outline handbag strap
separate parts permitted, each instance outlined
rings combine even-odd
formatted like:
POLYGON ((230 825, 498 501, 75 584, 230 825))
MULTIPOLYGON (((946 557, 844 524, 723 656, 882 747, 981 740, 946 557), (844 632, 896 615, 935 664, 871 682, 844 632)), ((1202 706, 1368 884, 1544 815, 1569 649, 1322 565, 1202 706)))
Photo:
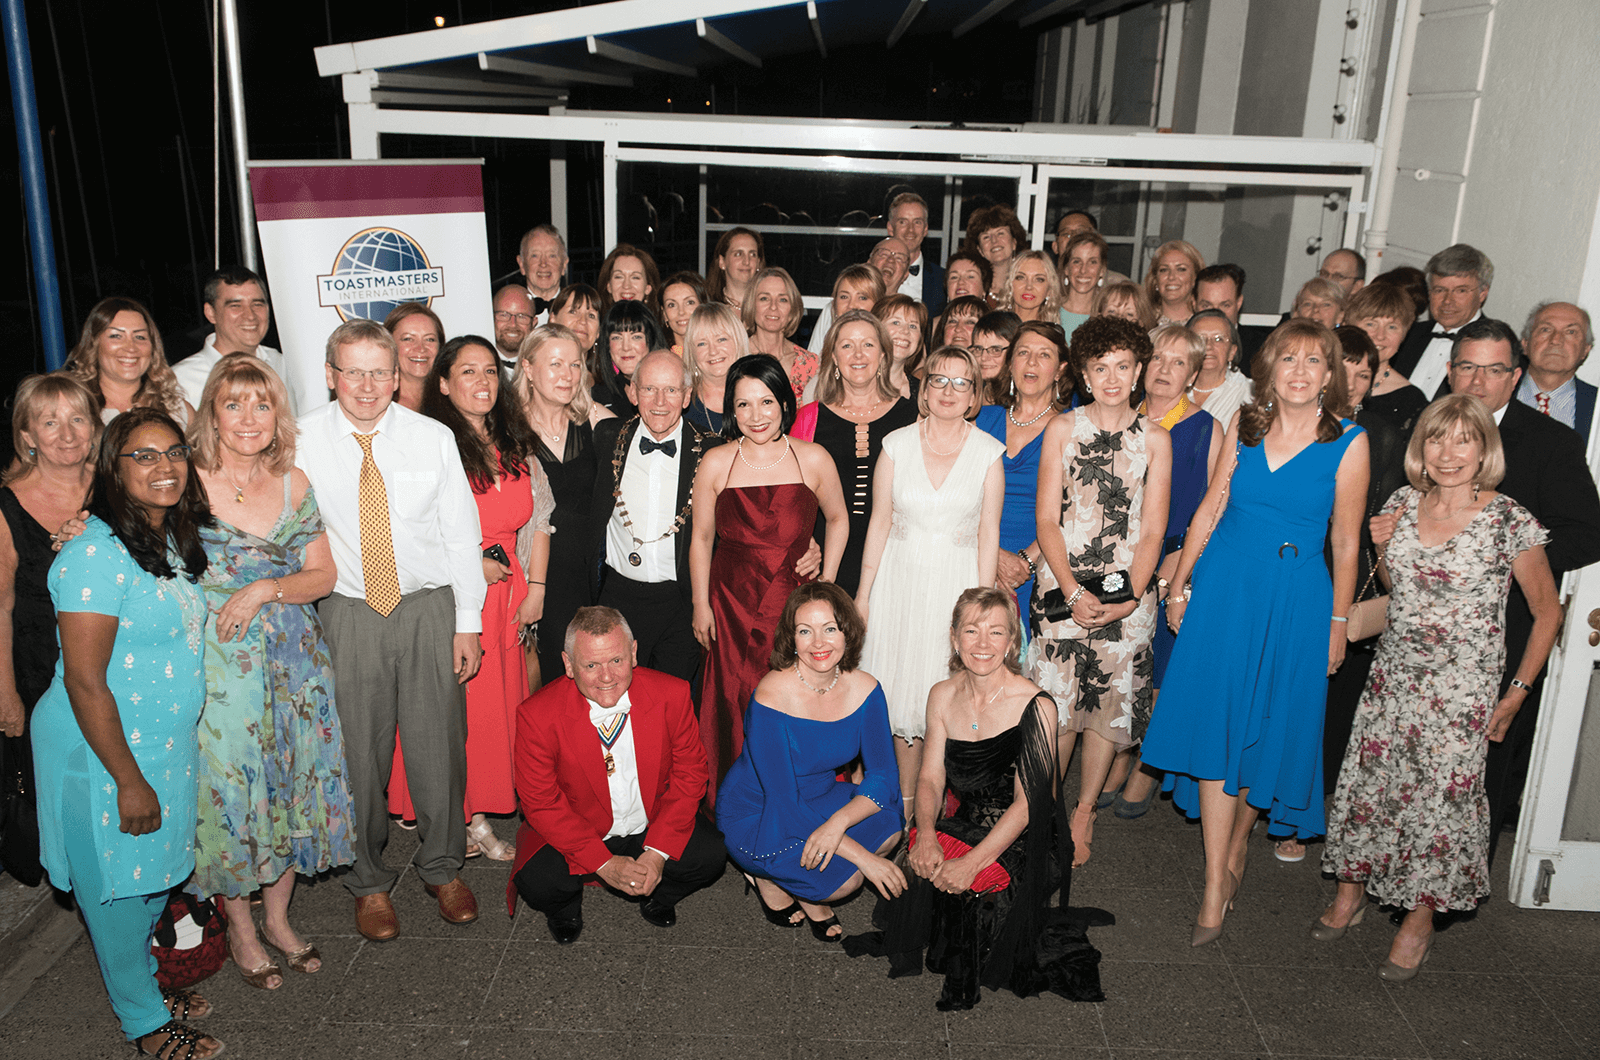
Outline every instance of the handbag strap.
POLYGON ((1242 441, 1236 441, 1236 448, 1234 456, 1225 474, 1223 485, 1223 492, 1221 502, 1216 508, 1212 524, 1208 530, 1199 553, 1196 558, 1196 562, 1203 555, 1211 537, 1220 522, 1221 516, 1226 509, 1228 503, 1232 476, 1238 464, 1240 454, 1242 450, 1242 441))

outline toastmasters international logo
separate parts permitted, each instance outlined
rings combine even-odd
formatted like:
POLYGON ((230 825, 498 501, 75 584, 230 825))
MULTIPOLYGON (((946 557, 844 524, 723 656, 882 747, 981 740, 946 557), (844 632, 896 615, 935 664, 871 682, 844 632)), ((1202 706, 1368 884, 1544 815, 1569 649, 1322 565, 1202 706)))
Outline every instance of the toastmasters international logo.
POLYGON ((432 299, 445 295, 444 269, 429 262, 421 245, 412 236, 393 228, 379 226, 365 229, 351 236, 337 252, 331 273, 317 276, 319 305, 336 309, 342 321, 356 318, 383 321, 392 310, 401 304, 418 302, 428 306, 432 299))

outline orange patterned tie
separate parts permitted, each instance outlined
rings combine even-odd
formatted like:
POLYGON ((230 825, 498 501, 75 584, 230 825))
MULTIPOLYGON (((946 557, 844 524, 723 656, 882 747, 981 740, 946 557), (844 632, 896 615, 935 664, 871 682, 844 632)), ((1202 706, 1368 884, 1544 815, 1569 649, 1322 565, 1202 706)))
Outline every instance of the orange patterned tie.
POLYGON ((388 618, 401 600, 394 555, 386 490, 382 475, 373 458, 372 445, 373 434, 353 434, 363 452, 359 484, 360 537, 362 561, 367 603, 380 614, 388 618))

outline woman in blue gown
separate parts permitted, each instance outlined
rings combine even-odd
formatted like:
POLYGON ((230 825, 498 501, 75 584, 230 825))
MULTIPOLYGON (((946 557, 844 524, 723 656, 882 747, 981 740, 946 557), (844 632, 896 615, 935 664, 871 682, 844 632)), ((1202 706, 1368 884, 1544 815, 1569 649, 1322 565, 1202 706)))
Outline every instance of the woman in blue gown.
POLYGON ((1361 429, 1339 417, 1347 402, 1340 347, 1334 333, 1312 321, 1292 320, 1270 335, 1255 362, 1255 400, 1239 410, 1224 442, 1224 462, 1232 468, 1216 475, 1191 524, 1168 598, 1168 621, 1178 632, 1163 690, 1146 736, 1143 757, 1150 766, 1173 774, 1176 805, 1202 822, 1207 880, 1192 945, 1215 939, 1244 872, 1248 837, 1259 812, 1266 811, 1271 832, 1310 837, 1324 833, 1322 735, 1327 678, 1344 659, 1346 614, 1354 597, 1359 533, 1369 474, 1367 441, 1361 429), (1333 578, 1323 560, 1324 541, 1331 542, 1333 578))
POLYGON ((874 678, 858 669, 865 626, 848 593, 828 581, 801 586, 790 595, 775 632, 769 672, 757 686, 744 719, 744 747, 720 787, 716 803, 717 822, 733 861, 755 882, 766 919, 785 928, 807 923, 818 941, 837 943, 844 933, 830 907, 868 882, 887 898, 901 894, 907 885, 903 872, 884 856, 899 842, 904 816, 885 696, 874 678), (838 779, 839 770, 860 758, 862 769, 859 782, 838 779))
POLYGON ((1061 394, 1071 395, 1066 338, 1060 327, 1050 322, 1028 322, 1021 327, 1008 355, 1006 402, 1002 405, 985 405, 976 416, 975 425, 1006 445, 1004 458, 1005 499, 1000 526, 997 580, 1014 592, 1025 632, 1037 566, 1042 561, 1034 522, 1041 441, 1045 428, 1058 412, 1061 394))

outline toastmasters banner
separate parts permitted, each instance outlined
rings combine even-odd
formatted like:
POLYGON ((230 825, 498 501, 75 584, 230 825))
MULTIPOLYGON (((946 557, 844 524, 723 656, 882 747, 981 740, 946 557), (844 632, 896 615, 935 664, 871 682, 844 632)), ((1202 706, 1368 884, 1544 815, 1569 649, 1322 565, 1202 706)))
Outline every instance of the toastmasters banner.
POLYGON ((494 335, 480 160, 252 162, 250 178, 267 280, 293 390, 303 411, 328 401, 324 368, 326 339, 345 320, 364 318, 381 322, 399 305, 416 301, 440 316, 447 335, 494 335))

